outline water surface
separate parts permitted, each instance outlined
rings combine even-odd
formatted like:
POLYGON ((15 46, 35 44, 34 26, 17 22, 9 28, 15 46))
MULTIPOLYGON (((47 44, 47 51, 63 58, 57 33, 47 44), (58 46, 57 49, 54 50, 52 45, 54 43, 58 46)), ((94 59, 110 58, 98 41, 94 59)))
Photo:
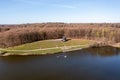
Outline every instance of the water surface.
POLYGON ((55 55, 37 56, 14 56, 4 57, 0 57, 0 80, 120 80, 120 49, 116 48, 108 47, 102 47, 100 48, 94 48, 84 49, 79 51, 75 51, 66 53, 54 54, 55 55))

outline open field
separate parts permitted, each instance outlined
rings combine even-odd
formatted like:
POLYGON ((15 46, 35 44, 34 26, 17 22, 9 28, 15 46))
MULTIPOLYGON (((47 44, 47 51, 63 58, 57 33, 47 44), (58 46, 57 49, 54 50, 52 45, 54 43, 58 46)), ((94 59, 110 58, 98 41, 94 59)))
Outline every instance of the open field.
POLYGON ((58 39, 55 39, 51 40, 45 40, 31 43, 25 44, 19 46, 11 47, 3 49, 0 49, 1 52, 6 52, 5 55, 38 55, 47 54, 51 54, 61 52, 69 51, 78 49, 85 48, 94 43, 94 41, 90 40, 86 40, 76 39, 70 40, 66 42, 62 42, 62 41, 58 39))

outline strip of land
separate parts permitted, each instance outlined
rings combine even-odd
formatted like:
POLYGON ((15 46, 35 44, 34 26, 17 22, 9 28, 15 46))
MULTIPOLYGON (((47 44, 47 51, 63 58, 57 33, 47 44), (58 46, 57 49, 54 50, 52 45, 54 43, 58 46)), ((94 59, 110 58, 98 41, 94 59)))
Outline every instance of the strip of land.
POLYGON ((22 45, 13 47, 6 48, 4 49, 0 49, 0 52, 3 53, 2 56, 17 55, 42 55, 49 54, 53 54, 61 52, 64 52, 76 50, 89 47, 90 45, 95 43, 95 42, 91 40, 75 39, 70 40, 66 42, 62 42, 61 40, 57 39, 57 40, 55 39, 53 40, 46 40, 35 42, 22 45))

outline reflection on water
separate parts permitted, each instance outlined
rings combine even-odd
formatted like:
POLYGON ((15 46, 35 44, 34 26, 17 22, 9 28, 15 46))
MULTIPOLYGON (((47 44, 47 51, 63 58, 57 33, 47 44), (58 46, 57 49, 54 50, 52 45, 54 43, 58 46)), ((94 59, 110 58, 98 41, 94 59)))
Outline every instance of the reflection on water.
POLYGON ((56 54, 52 55, 40 56, 14 56, 4 57, 0 57, 0 80, 120 80, 120 49, 116 48, 108 47, 102 47, 100 48, 93 48, 85 49, 78 51, 76 51, 65 53, 56 54))
POLYGON ((84 52, 82 53, 86 53, 97 56, 112 56, 119 55, 120 53, 120 48, 116 48, 108 46, 107 47, 93 48, 85 49, 81 50, 84 52))

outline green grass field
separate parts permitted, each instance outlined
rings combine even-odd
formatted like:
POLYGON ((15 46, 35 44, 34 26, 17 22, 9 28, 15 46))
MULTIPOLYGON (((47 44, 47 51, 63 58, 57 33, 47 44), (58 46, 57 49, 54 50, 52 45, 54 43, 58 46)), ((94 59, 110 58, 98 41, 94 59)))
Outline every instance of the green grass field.
POLYGON ((40 55, 45 54, 52 54, 60 52, 64 51, 63 50, 63 48, 71 47, 68 49, 72 49, 83 48, 90 46, 89 45, 94 43, 94 41, 88 40, 74 39, 70 40, 66 42, 62 42, 61 40, 56 40, 56 39, 54 40, 47 40, 39 41, 31 43, 24 44, 19 46, 11 47, 4 49, 0 49, 1 52, 6 52, 7 55, 38 55, 42 54, 40 55))

